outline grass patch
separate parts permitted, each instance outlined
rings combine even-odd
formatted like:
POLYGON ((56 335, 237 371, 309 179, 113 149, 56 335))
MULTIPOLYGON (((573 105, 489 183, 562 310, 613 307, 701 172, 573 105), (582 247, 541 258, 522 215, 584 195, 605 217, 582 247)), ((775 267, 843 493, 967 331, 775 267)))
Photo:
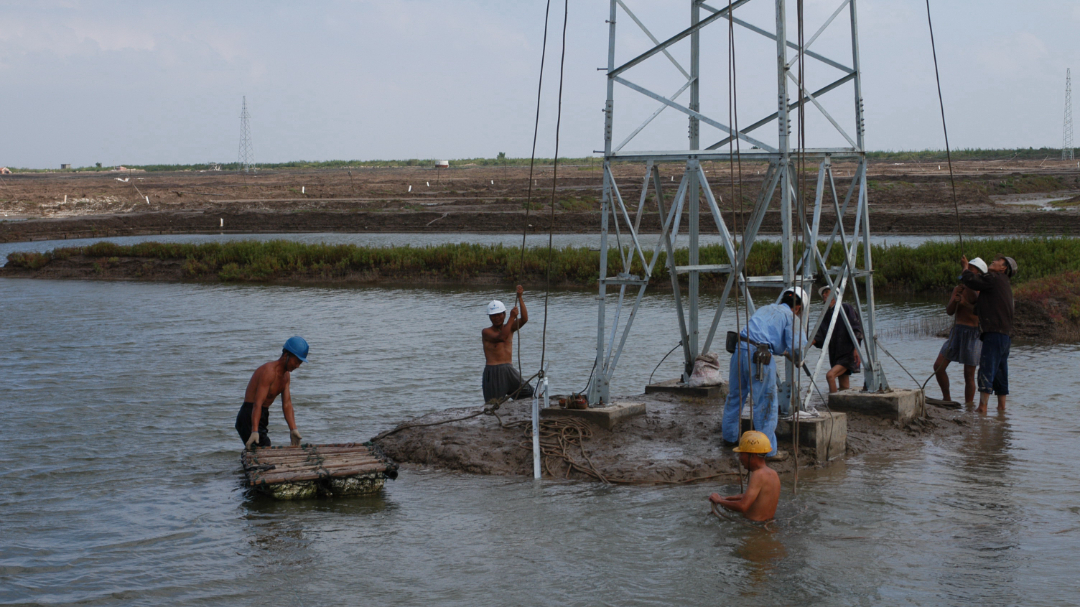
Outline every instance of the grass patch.
MULTIPOLYGON (((499 245, 451 244, 417 247, 366 247, 351 245, 306 244, 282 240, 192 244, 146 242, 124 246, 104 241, 85 247, 63 248, 44 253, 12 253, 7 258, 11 268, 34 270, 81 255, 105 267, 116 265, 121 258, 180 261, 184 279, 236 282, 262 282, 303 277, 334 279, 357 273, 388 279, 438 279, 466 282, 481 275, 511 282, 543 280, 550 262, 547 247, 525 249, 523 260, 520 248, 499 245)), ((873 247, 875 286, 882 289, 920 292, 944 290, 956 285, 960 253, 956 242, 930 242, 917 246, 873 247)), ((964 246, 969 257, 979 256, 990 262, 998 254, 1009 254, 1018 260, 1021 269, 1013 284, 1042 279, 1067 272, 1080 272, 1080 239, 1052 237, 967 240, 964 246)), ((550 259, 552 283, 592 288, 599 277, 599 252, 585 247, 567 247, 553 250, 550 259)), ((746 263, 749 275, 777 275, 781 270, 782 249, 780 243, 757 242, 746 263)), ((729 262, 722 246, 707 246, 700 249, 700 264, 724 264, 729 262)), ((658 285, 669 279, 665 252, 661 252, 650 278, 658 285)), ((608 276, 620 273, 624 269, 617 249, 608 251, 608 276)), ((842 264, 843 252, 836 245, 826 262, 831 266, 842 264)), ((727 278, 723 275, 702 274, 702 284, 717 285, 727 278)), ((688 265, 688 250, 675 250, 675 265, 688 265)), ((629 272, 640 276, 643 272, 640 256, 633 259, 629 272)), ((862 267, 862 250, 856 255, 862 267)))

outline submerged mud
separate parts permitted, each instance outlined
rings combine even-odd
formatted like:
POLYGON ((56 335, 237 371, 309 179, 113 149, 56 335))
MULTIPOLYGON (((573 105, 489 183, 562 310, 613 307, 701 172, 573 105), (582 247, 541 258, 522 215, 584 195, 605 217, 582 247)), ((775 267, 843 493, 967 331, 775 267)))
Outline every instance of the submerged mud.
MULTIPOLYGON (((565 451, 577 466, 572 466, 560 457, 545 457, 543 477, 599 481, 597 477, 579 470, 590 465, 609 482, 637 484, 691 483, 735 474, 739 468, 735 453, 723 445, 721 433, 723 401, 687 398, 662 393, 619 400, 646 403, 646 413, 619 424, 609 430, 590 424, 591 435, 565 451)), ((504 404, 495 415, 480 415, 461 421, 453 421, 478 412, 477 408, 448 409, 404 422, 399 427, 444 422, 437 425, 407 427, 376 441, 396 462, 477 474, 507 476, 532 476, 530 401, 514 401, 504 404)), ((968 423, 965 412, 929 406, 925 417, 905 423, 848 412, 848 443, 844 458, 861 454, 917 449, 929 435, 951 436, 961 433, 968 423)), ((785 461, 770 462, 771 467, 782 473, 793 472, 796 466, 792 443, 781 438, 778 446, 790 454, 785 461)), ((799 467, 824 466, 829 462, 816 461, 812 451, 803 444, 797 457, 799 467)))

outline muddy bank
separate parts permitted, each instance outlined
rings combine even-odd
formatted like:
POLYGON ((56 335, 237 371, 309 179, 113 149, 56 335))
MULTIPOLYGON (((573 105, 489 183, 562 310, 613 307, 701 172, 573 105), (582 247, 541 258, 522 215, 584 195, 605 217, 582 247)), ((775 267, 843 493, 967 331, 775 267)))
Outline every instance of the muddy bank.
MULTIPOLYGON (((591 425, 591 434, 565 451, 578 467, 592 466, 612 483, 684 483, 717 478, 737 472, 736 456, 721 443, 722 404, 718 401, 680 398, 674 395, 660 394, 620 399, 646 403, 646 414, 621 423, 611 430, 591 425)), ((478 474, 512 476, 532 476, 532 462, 528 401, 505 403, 499 411, 501 419, 483 414, 467 420, 425 427, 411 427, 378 440, 378 444, 397 462, 478 474)), ((955 436, 968 424, 968 413, 929 406, 927 417, 902 426, 893 421, 849 413, 847 457, 869 452, 879 453, 919 448, 927 436, 955 436)), ((557 457, 545 457, 545 477, 598 480, 557 457)), ((476 412, 478 408, 459 408, 442 411, 406 422, 402 425, 430 423, 459 418, 476 412)), ((822 465, 806 447, 799 453, 799 467, 822 465)), ((795 457, 769 465, 783 473, 795 470, 795 457)), ((792 445, 780 438, 780 448, 792 454, 792 445)))
MULTIPOLYGON (((529 167, 457 166, 443 171, 422 167, 260 171, 253 175, 221 172, 85 173, 19 174, 5 177, 0 206, 0 242, 74 238, 187 233, 392 232, 482 232, 519 233, 530 223, 535 231, 598 232, 603 175, 598 164, 560 165, 557 183, 552 183, 552 166, 537 166, 530 181, 529 167), (551 210, 556 217, 549 227, 551 210)), ((957 200, 967 234, 1060 234, 1080 231, 1080 208, 1068 205, 1053 208, 1013 198, 1028 196, 1067 199, 1080 192, 1080 177, 1070 163, 1014 161, 956 162, 957 200)), ((948 173, 935 163, 870 163, 867 184, 873 232, 880 234, 950 234, 955 228, 954 206, 948 173)), ((766 166, 750 161, 734 179, 742 184, 733 188, 730 164, 705 161, 703 167, 729 224, 744 225, 761 188, 766 166)), ((644 166, 618 163, 611 168, 623 198, 631 205, 640 197, 644 166)), ((844 199, 856 165, 834 161, 837 190, 844 199)), ((676 163, 660 165, 661 181, 672 184, 665 196, 672 197, 684 167, 676 163)), ((648 200, 642 228, 646 233, 659 230, 655 200, 648 200)), ((767 213, 762 229, 768 233, 780 232, 778 214, 767 213)), ((705 230, 713 222, 706 214, 701 224, 705 230)), ((833 209, 825 205, 826 222, 833 209)))

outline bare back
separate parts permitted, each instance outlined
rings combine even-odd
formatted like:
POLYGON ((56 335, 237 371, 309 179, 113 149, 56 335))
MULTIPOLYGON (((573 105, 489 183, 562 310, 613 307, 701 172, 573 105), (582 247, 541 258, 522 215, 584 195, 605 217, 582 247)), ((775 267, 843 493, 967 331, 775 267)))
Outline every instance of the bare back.
POLYGON ((774 519, 778 505, 780 490, 780 482, 777 473, 766 465, 751 472, 746 494, 751 495, 756 494, 756 498, 744 513, 745 518, 755 521, 764 522, 774 519))

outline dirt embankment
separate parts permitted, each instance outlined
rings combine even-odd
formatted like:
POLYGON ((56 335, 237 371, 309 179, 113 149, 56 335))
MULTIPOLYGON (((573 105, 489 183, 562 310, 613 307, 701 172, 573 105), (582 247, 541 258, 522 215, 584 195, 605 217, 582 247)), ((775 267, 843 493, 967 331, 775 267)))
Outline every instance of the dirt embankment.
MULTIPOLYGON (((680 398, 672 395, 651 395, 625 399, 646 403, 647 414, 628 419, 611 430, 589 425, 590 434, 563 451, 573 464, 558 456, 544 457, 545 477, 597 480, 595 475, 580 471, 591 467, 612 483, 682 483, 712 479, 737 472, 738 465, 733 453, 723 445, 721 436, 722 402, 680 398)), ((377 441, 395 461, 479 474, 527 476, 533 474, 528 401, 504 403, 498 418, 484 414, 464 421, 421 427, 410 427, 377 441)), ((897 422, 848 413, 848 446, 846 456, 917 448, 927 435, 957 436, 969 422, 967 413, 929 406, 928 417, 901 427, 897 422)), ((477 409, 447 409, 403 424, 425 424, 464 417, 477 409)), ((794 471, 795 463, 793 456, 770 465, 781 473, 794 471)), ((801 449, 799 466, 820 466, 810 450, 801 449)), ((792 444, 781 439, 780 448, 792 452, 792 444)))
MULTIPOLYGON (((551 167, 539 167, 531 185, 527 167, 461 167, 439 172, 429 168, 401 168, 303 171, 281 170, 248 175, 217 172, 20 174, 5 177, 0 189, 0 242, 52 239, 186 233, 388 232, 519 232, 529 224, 534 231, 582 232, 599 231, 602 173, 596 165, 560 167, 554 202, 555 220, 550 223, 551 167)), ((1045 205, 1002 203, 1002 197, 1058 192, 1063 200, 1075 195, 1080 186, 1076 170, 1060 163, 1001 162, 957 162, 958 206, 966 234, 1056 234, 1080 232, 1080 207, 1066 205, 1045 210, 1045 205)), ((871 163, 867 186, 874 233, 942 234, 955 232, 956 218, 947 172, 932 165, 871 163)), ((705 168, 728 224, 745 225, 762 183, 764 165, 744 164, 741 187, 732 193, 727 163, 705 163, 705 168)), ((643 168, 633 164, 612 167, 623 198, 633 207, 640 196, 643 168)), ((847 192, 854 166, 836 162, 836 184, 841 201, 847 192)), ((642 221, 643 232, 659 231, 655 202, 649 201, 642 221)), ((682 167, 672 164, 661 167, 662 179, 672 184, 665 196, 673 195, 682 167)), ((762 227, 765 232, 780 231, 778 214, 769 213, 762 227)), ((705 230, 713 223, 706 214, 701 223, 705 230)), ((826 222, 833 211, 825 204, 826 222)))

